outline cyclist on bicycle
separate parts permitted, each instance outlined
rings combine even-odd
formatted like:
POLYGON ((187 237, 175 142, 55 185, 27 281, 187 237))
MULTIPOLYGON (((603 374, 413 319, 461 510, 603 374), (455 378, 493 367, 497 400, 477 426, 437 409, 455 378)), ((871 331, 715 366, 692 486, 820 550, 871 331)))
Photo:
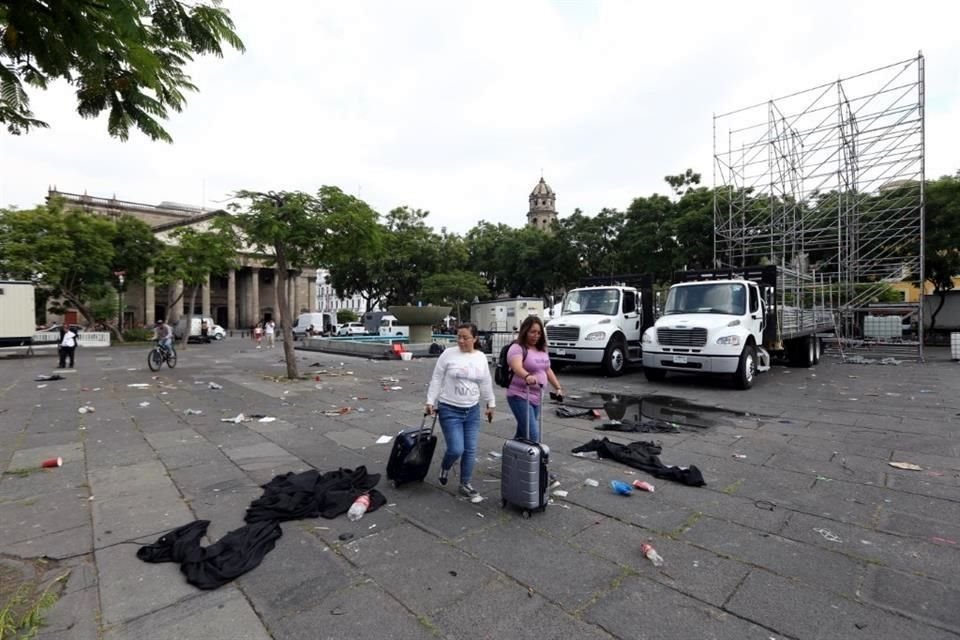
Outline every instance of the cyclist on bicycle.
POLYGON ((158 342, 158 346, 163 349, 168 353, 173 351, 172 339, 173 339, 172 331, 169 325, 165 323, 163 319, 157 319, 155 326, 155 338, 158 342))

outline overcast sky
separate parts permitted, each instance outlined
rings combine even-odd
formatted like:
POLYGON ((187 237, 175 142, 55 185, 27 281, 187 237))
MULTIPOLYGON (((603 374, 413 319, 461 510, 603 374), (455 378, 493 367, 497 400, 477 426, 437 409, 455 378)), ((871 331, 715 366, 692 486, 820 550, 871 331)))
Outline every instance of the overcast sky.
POLYGON ((0 203, 25 208, 41 203, 49 188, 153 204, 166 200, 219 209, 236 189, 313 191, 327 183, 361 197, 382 213, 402 205, 429 210, 429 224, 463 234, 481 219, 518 226, 524 223, 529 193, 542 174, 555 191, 561 218, 578 208, 591 215, 606 207, 625 209, 633 198, 667 190, 662 176, 691 167, 712 181, 712 116, 915 56, 920 49, 926 56, 927 176, 933 178, 960 168, 960 2, 819 2, 675 2, 547 0, 421 1, 225 0, 248 52, 195 62, 188 70, 201 91, 188 95, 188 107, 165 123, 175 143, 152 142, 136 131, 126 144, 107 137, 105 119, 81 120, 69 85, 31 93, 34 113, 52 127, 16 137, 0 129, 0 203))

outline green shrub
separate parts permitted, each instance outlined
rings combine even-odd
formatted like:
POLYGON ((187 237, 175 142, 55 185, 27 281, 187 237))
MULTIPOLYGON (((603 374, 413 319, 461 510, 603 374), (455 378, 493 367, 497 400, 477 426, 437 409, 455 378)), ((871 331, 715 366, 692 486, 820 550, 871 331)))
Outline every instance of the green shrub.
POLYGON ((149 341, 153 339, 153 332, 151 329, 143 328, 132 328, 124 331, 123 334, 124 341, 128 342, 149 341))

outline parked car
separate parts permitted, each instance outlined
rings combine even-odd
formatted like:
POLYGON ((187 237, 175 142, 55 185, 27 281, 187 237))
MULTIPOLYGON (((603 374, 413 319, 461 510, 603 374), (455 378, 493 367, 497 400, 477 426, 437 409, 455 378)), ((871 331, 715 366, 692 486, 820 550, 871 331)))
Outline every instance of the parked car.
MULTIPOLYGON (((226 335, 226 331, 220 326, 214 323, 211 317, 203 318, 195 315, 192 319, 191 329, 189 335, 189 340, 194 341, 202 341, 202 331, 201 324, 205 319, 207 326, 207 337, 211 340, 222 340, 226 335)), ((174 327, 174 335, 177 340, 182 339, 187 327, 187 319, 185 315, 178 321, 174 327)))
POLYGON ((363 323, 359 322, 349 322, 340 326, 337 332, 337 336, 349 336, 366 335, 366 329, 363 323))

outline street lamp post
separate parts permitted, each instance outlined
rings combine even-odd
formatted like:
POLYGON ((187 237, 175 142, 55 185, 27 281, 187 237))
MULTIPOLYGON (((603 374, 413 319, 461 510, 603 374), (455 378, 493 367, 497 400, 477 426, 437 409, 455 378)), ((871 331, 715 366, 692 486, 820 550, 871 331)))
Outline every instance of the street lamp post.
POLYGON ((124 279, 125 279, 125 271, 117 271, 113 273, 117 276, 119 284, 118 289, 118 333, 122 333, 123 327, 123 308, 122 303, 124 279))

